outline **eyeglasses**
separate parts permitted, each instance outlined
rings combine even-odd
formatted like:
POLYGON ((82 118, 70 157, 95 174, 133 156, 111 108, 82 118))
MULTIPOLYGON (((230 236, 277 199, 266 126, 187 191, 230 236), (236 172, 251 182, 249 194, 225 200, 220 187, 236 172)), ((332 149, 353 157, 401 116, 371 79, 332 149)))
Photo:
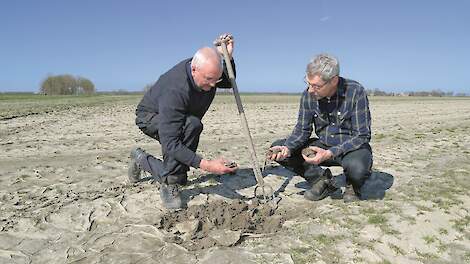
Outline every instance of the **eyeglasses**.
POLYGON ((312 88, 316 90, 318 90, 322 88, 330 82, 333 78, 332 78, 328 81, 325 83, 321 85, 313 84, 309 82, 308 83, 307 77, 304 77, 304 81, 308 86, 308 88, 312 88))
POLYGON ((206 82, 211 83, 217 84, 218 83, 222 81, 224 79, 220 78, 216 79, 216 78, 205 76, 207 75, 202 75, 202 76, 206 82))

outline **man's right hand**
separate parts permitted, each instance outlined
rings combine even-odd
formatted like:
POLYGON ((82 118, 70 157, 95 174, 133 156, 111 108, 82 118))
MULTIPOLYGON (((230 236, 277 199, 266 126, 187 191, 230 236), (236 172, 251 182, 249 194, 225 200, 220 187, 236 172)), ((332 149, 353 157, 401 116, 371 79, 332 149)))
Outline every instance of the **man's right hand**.
MULTIPOLYGON (((229 33, 225 33, 221 35, 214 41, 217 42, 222 41, 226 41, 227 48, 228 54, 231 60, 232 56, 234 47, 234 40, 233 36, 229 33)), ((217 46, 217 49, 221 57, 222 55, 223 57, 223 52, 221 46, 217 46)))
POLYGON ((235 172, 238 168, 238 166, 232 168, 225 165, 226 163, 227 165, 228 160, 221 158, 217 158, 219 159, 212 160, 208 160, 202 159, 200 165, 200 169, 201 169, 208 172, 216 174, 224 174, 231 173, 235 172))
POLYGON ((274 161, 279 161, 283 160, 291 155, 290 150, 285 146, 272 146, 268 151, 272 154, 267 155, 267 159, 274 161))

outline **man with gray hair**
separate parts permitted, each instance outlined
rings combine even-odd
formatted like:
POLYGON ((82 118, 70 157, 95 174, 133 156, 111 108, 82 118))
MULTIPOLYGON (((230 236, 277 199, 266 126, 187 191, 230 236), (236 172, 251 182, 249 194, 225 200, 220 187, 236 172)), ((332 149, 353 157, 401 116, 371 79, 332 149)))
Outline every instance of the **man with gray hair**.
POLYGON ((360 83, 339 76, 339 63, 336 58, 328 54, 320 54, 310 61, 306 68, 305 82, 307 86, 301 97, 298 120, 293 132, 288 138, 275 141, 270 149, 269 159, 277 162, 304 177, 313 186, 303 194, 307 200, 321 200, 329 195, 333 198, 343 198, 345 202, 357 200, 361 197, 361 188, 371 173, 372 161, 372 152, 369 142, 371 138, 371 119, 366 91, 360 83), (331 183, 332 176, 329 169, 324 170, 319 166, 342 166, 348 183, 344 194, 331 183), (316 137, 310 138, 314 126, 316 137))
MULTIPOLYGON (((175 209, 183 207, 180 194, 179 186, 187 184, 187 172, 190 166, 209 172, 219 174, 231 173, 238 169, 232 162, 229 166, 227 160, 220 158, 214 160, 204 159, 196 153, 203 126, 201 120, 212 102, 216 92, 216 88, 231 88, 231 82, 224 72, 224 66, 221 59, 222 50, 208 47, 203 47, 197 51, 193 57, 182 61, 161 76, 158 80, 145 94, 136 109, 136 124, 143 133, 159 141, 162 147, 163 161, 147 153, 140 148, 134 148, 131 152, 131 158, 128 170, 128 176, 131 183, 139 182, 142 170, 149 172, 160 182, 160 196, 165 207, 175 209)), ((227 49, 231 59, 233 48, 233 37, 229 34, 222 34, 218 40, 227 40, 227 49)), ((232 58, 232 67, 236 68, 232 58)))

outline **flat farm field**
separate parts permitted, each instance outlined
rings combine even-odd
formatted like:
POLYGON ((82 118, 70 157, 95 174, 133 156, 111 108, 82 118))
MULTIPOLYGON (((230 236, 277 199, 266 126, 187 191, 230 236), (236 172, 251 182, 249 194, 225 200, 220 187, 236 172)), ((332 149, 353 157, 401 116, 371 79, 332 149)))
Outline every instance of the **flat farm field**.
MULTIPOLYGON (((393 184, 383 199, 347 203, 329 198, 316 202, 306 201, 302 194, 308 186, 301 177, 275 164, 268 164, 264 180, 281 199, 275 213, 254 223, 252 232, 212 221, 212 226, 201 225, 210 214, 239 200, 250 205, 256 183, 251 168, 250 153, 232 95, 218 95, 203 120, 204 128, 197 153, 206 158, 226 157, 239 163, 240 169, 235 175, 212 175, 193 169, 189 173, 189 183, 183 190, 190 210, 206 207, 212 210, 200 210, 198 216, 174 217, 178 212, 167 212, 161 205, 157 183, 149 177, 134 185, 127 182, 127 165, 131 148, 137 145, 161 158, 160 144, 141 133, 134 123, 134 110, 142 95, 105 95, 86 97, 48 97, 36 95, 0 95, 0 263, 400 263, 470 263, 470 97, 427 98, 419 97, 370 97, 373 136, 371 143, 374 153, 374 171, 383 172, 393 175, 393 184), (162 227, 162 219, 172 219, 174 226, 162 227), (262 223, 266 228, 269 223, 280 223, 275 229, 258 228, 262 223)), ((288 136, 295 125, 300 95, 244 94, 242 99, 260 165, 264 162, 264 153, 273 141, 288 136)), ((333 168, 334 176, 343 173, 339 168, 333 168)), ((220 218, 229 223, 232 217, 220 218)))

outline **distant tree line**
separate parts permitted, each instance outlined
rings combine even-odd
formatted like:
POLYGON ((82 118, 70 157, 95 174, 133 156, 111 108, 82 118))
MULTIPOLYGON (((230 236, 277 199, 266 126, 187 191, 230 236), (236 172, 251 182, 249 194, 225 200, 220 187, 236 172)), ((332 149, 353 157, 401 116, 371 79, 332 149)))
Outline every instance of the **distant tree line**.
POLYGON ((63 74, 65 75, 48 76, 41 84, 40 93, 46 95, 68 95, 89 94, 93 94, 96 92, 94 84, 88 79, 79 76, 75 77, 69 74, 63 74))
POLYGON ((440 90, 423 91, 409 92, 399 92, 401 93, 393 92, 386 92, 379 89, 367 89, 366 91, 368 96, 429 96, 434 97, 455 96, 467 96, 467 94, 463 93, 455 93, 451 91, 449 92, 444 92, 440 90))

